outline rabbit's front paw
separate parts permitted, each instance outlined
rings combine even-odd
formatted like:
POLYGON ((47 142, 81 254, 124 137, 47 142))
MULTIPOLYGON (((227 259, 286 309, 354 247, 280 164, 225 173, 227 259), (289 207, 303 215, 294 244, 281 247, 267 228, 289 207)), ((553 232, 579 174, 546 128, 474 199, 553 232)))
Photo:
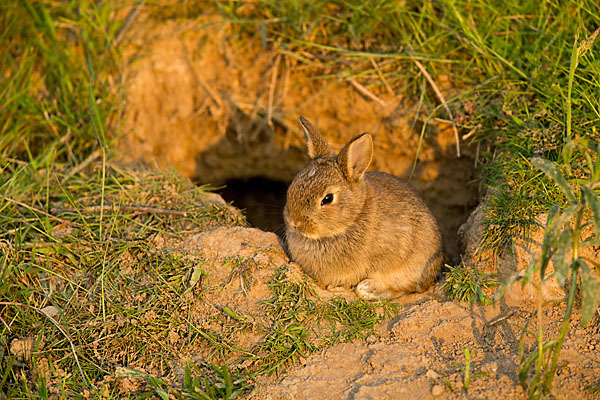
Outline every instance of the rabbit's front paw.
POLYGON ((385 287, 383 287, 380 283, 373 279, 365 279, 358 284, 355 289, 358 296, 364 299, 368 300, 385 299, 389 297, 389 290, 385 287))
POLYGON ((331 292, 334 293, 342 293, 346 291, 348 289, 343 286, 338 286, 328 285, 326 288, 326 290, 331 292))

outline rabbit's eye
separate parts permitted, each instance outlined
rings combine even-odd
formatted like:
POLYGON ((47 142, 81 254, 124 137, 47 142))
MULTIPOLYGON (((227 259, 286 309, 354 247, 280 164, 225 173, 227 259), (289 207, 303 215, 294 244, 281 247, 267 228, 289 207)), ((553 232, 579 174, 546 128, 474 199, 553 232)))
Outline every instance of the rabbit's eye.
POLYGON ((333 194, 329 193, 328 195, 327 193, 321 201, 321 206, 323 206, 332 203, 334 196, 333 198, 333 194))

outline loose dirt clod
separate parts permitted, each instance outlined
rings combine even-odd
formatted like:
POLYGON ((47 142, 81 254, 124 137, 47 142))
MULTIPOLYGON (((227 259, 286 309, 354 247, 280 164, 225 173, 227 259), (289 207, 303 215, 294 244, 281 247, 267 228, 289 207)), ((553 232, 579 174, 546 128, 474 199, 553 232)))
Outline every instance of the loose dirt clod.
MULTIPOLYGON (((10 346, 10 350, 11 354, 21 361, 28 361, 31 359, 32 353, 36 343, 36 337, 28 337, 23 339, 18 339, 16 338, 12 340, 10 346)), ((39 348, 42 349, 43 347, 43 343, 40 343, 39 348)))
POLYGON ((441 396, 444 392, 444 387, 441 385, 434 385, 431 392, 432 396, 437 397, 441 396))

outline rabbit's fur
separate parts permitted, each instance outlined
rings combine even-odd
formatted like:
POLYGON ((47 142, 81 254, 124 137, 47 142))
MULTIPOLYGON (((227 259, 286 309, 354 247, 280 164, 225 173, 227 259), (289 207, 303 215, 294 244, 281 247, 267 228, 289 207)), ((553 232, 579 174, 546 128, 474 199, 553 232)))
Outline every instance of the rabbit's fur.
POLYGON ((366 172, 374 152, 370 134, 363 134, 353 139, 335 156, 326 141, 306 119, 298 117, 306 136, 310 163, 296 175, 288 190, 284 216, 287 229, 287 246, 292 259, 300 265, 305 272, 326 288, 342 287, 355 287, 358 296, 369 299, 386 299, 413 292, 425 291, 436 279, 444 261, 441 235, 436 220, 418 193, 412 186, 389 174, 377 172, 366 172))

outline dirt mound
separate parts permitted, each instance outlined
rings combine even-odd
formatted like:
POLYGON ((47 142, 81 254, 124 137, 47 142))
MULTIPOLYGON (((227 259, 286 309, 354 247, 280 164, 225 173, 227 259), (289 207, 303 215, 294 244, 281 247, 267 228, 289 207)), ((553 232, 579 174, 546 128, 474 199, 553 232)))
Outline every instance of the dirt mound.
MULTIPOLYGON (((443 300, 437 287, 428 293, 397 299, 405 304, 403 309, 364 340, 337 344, 307 358, 299 358, 299 363, 290 367, 278 381, 263 376, 249 398, 265 399, 353 399, 446 398, 450 399, 491 398, 527 399, 518 377, 519 357, 519 341, 523 339, 523 348, 526 354, 536 346, 535 340, 522 332, 535 307, 533 302, 521 299, 518 304, 501 302, 494 306, 467 306, 443 300), (470 352, 469 374, 475 377, 465 382, 465 351, 470 352)), ((290 264, 276 236, 256 229, 239 227, 224 227, 208 232, 198 233, 175 244, 171 242, 156 243, 158 248, 181 254, 201 254, 207 273, 201 297, 190 299, 191 317, 197 321, 211 321, 219 311, 230 310, 247 321, 251 318, 252 326, 232 334, 231 326, 240 322, 233 319, 201 325, 203 329, 228 338, 229 343, 241 349, 255 349, 267 340, 269 327, 277 323, 264 313, 264 305, 274 295, 269 285, 278 269, 285 267, 285 281, 302 282, 323 300, 334 299, 341 295, 349 304, 358 300, 353 292, 334 293, 321 289, 308 279, 294 263, 290 264)), ((565 343, 554 388, 557 399, 595 398, 589 389, 600 382, 600 355, 594 350, 599 346, 600 320, 597 316, 585 329, 578 326, 580 316, 576 314, 571 323, 571 334, 565 343)), ((565 305, 558 305, 544 310, 545 340, 557 337, 565 305)), ((195 352, 195 360, 211 358, 210 354, 195 352)), ((236 356, 226 361, 239 363, 243 358, 236 356)), ((531 322, 528 329, 536 331, 535 322, 531 322)), ((249 359, 241 365, 252 368, 249 359)), ((328 334, 317 330, 313 335, 328 334)))
MULTIPOLYGON (((124 53, 131 64, 126 68, 126 124, 120 146, 125 159, 157 164, 161 167, 173 166, 196 182, 220 185, 232 179, 265 178, 288 183, 307 160, 304 139, 297 122, 297 115, 305 115, 325 135, 334 149, 339 150, 352 136, 369 131, 374 137, 375 153, 372 169, 388 172, 407 179, 410 175, 420 141, 424 116, 415 100, 375 89, 367 89, 355 79, 345 81, 319 80, 314 77, 319 71, 277 49, 265 51, 258 41, 245 40, 241 44, 227 25, 213 23, 221 17, 202 17, 194 20, 156 21, 142 14, 130 36, 131 44, 124 53)), ((479 199, 474 170, 474 152, 466 143, 462 143, 462 157, 457 159, 454 135, 448 124, 434 122, 425 129, 417 164, 411 183, 422 192, 441 225, 450 254, 457 256, 456 231, 479 199)))

